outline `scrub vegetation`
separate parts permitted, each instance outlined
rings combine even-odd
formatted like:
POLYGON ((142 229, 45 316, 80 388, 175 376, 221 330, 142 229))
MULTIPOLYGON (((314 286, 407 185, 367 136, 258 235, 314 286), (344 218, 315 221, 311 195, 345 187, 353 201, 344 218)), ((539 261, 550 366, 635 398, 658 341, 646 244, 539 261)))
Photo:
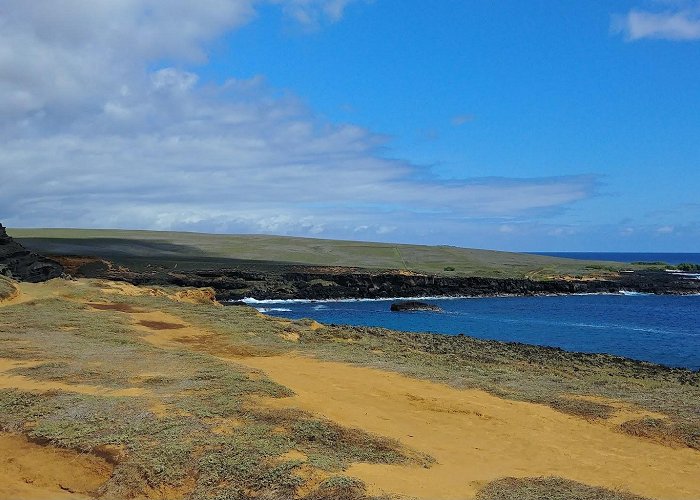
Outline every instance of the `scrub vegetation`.
MULTIPOLYGON (((429 463, 429 458, 410 453, 395 442, 354 429, 347 429, 305 413, 256 408, 250 397, 282 398, 291 394, 289 390, 267 379, 264 375, 204 353, 157 348, 142 341, 118 311, 97 313, 86 302, 104 299, 95 288, 64 298, 48 298, 26 305, 3 307, 0 317, 0 356, 5 364, 0 400, 0 427, 6 432, 24 433, 33 441, 108 457, 115 465, 113 476, 98 492, 103 498, 130 498, 166 488, 180 490, 191 499, 243 499, 271 493, 291 497, 305 484, 312 498, 326 498, 323 493, 330 488, 321 482, 336 476, 351 462, 398 463, 414 460, 429 463), (293 449, 310 459, 285 458, 293 449), (317 471, 306 476, 307 469, 317 471)), ((354 491, 359 487, 352 482, 347 488, 354 491)))
POLYGON ((531 479, 515 478, 507 478, 493 482, 478 493, 476 500, 568 500, 572 499, 583 500, 645 500, 641 497, 623 492, 610 491, 603 488, 592 487, 577 482, 554 477, 556 478, 535 478, 531 479))
MULTIPOLYGON (((263 402, 292 396, 291 390, 269 379, 263 372, 235 362, 245 356, 270 356, 290 353, 381 368, 462 388, 479 388, 504 398, 545 404, 560 412, 591 421, 607 421, 625 405, 654 411, 651 419, 624 421, 618 430, 643 439, 698 449, 699 374, 607 356, 569 353, 560 350, 455 337, 401 333, 382 329, 324 326, 310 320, 291 321, 268 317, 247 306, 223 307, 206 299, 208 293, 165 289, 139 289, 130 285, 91 280, 72 281, 58 280, 46 285, 30 285, 28 301, 0 308, 0 426, 3 431, 25 435, 34 442, 102 456, 114 466, 112 476, 94 494, 104 499, 158 496, 191 499, 257 499, 358 500, 371 498, 362 482, 345 473, 352 463, 405 464, 431 468, 434 459, 393 440, 354 429, 303 411, 273 407, 263 402), (203 339, 191 334, 176 342, 167 340, 163 332, 186 332, 189 324, 212 334, 203 339), (37 292, 48 286, 52 293, 37 292)), ((544 498, 579 500, 630 500, 640 498, 557 479, 502 479, 482 489, 479 499, 544 498)))

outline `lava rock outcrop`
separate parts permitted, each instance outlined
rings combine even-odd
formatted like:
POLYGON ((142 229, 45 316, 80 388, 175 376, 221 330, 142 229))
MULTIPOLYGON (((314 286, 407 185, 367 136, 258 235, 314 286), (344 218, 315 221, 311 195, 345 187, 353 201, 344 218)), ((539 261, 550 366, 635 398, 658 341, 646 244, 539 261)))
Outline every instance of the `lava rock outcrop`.
POLYGON ((61 276, 63 272, 62 266, 56 262, 26 249, 20 244, 13 240, 7 233, 5 227, 0 224, 0 274, 11 277, 19 281, 36 282, 44 281, 61 276))
POLYGON ((391 304, 390 310, 393 312, 404 312, 419 311, 438 312, 442 312, 442 309, 436 305, 418 301, 403 301, 397 302, 391 304))

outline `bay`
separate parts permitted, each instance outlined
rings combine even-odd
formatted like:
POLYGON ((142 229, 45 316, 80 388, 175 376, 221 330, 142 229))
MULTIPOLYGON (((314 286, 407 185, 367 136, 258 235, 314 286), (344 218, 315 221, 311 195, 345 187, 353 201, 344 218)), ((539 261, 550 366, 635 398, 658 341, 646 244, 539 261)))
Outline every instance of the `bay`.
POLYGON ((615 354, 635 359, 696 370, 700 369, 700 296, 614 295, 574 295, 566 296, 510 297, 441 299, 425 300, 442 307, 443 313, 421 312, 397 313, 390 311, 391 300, 317 301, 249 301, 267 315, 294 319, 311 318, 323 323, 383 327, 395 330, 453 335, 464 334, 479 338, 558 347, 571 351, 615 354))

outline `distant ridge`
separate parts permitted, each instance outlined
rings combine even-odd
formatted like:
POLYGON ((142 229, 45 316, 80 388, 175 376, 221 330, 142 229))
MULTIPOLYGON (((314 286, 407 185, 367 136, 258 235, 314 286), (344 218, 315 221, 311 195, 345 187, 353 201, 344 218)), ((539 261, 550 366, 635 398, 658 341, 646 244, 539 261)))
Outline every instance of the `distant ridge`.
POLYGON ((74 229, 13 229, 13 233, 23 245, 32 250, 51 255, 88 255, 131 264, 156 260, 186 266, 191 265, 217 267, 229 266, 235 261, 297 265, 354 267, 369 269, 387 269, 421 273, 463 276, 515 277, 545 277, 551 275, 582 275, 603 271, 607 272, 619 270, 622 266, 618 263, 566 259, 532 254, 461 248, 452 246, 434 246, 333 240, 283 236, 257 235, 231 235, 130 230, 74 229))

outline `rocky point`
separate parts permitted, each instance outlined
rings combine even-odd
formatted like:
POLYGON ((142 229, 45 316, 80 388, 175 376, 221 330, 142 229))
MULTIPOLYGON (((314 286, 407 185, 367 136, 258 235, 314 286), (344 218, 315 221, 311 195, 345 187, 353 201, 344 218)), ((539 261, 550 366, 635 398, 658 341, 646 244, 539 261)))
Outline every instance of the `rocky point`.
POLYGON ((26 249, 7 234, 5 227, 0 223, 0 274, 11 277, 19 281, 36 282, 46 281, 53 278, 60 277, 63 273, 63 269, 61 265, 52 260, 32 252, 26 249))

